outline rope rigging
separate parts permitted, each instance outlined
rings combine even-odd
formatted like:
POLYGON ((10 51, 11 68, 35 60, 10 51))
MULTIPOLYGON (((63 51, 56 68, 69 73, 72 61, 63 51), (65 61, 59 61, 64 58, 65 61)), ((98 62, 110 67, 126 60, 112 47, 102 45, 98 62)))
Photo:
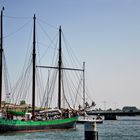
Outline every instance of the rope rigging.
POLYGON ((11 99, 11 92, 10 94, 11 88, 11 84, 9 76, 9 74, 6 61, 5 54, 3 56, 3 60, 4 64, 3 62, 4 68, 4 78, 5 92, 6 96, 5 97, 5 101, 10 103, 11 99))
MULTIPOLYGON (((57 47, 59 42, 57 37, 59 33, 55 34, 53 38, 49 35, 43 27, 41 23, 43 23, 52 27, 53 29, 58 30, 58 28, 40 19, 38 19, 37 24, 40 28, 40 32, 43 32, 44 37, 40 39, 41 38, 38 38, 43 36, 38 33, 37 39, 40 41, 37 40, 37 62, 36 66, 41 65, 41 63, 49 64, 52 66, 56 66, 56 68, 51 73, 52 69, 49 69, 48 72, 43 72, 43 70, 36 68, 36 99, 38 103, 37 105, 43 107, 48 107, 48 108, 52 106, 56 107, 57 105, 57 99, 56 101, 57 93, 57 88, 58 74, 57 70, 58 64, 58 53, 56 56, 56 52, 58 52, 58 48, 57 47), (41 50, 40 45, 45 46, 44 49, 46 50, 42 51, 41 50), (47 62, 50 61, 50 63, 47 62), (44 38, 46 37, 47 39, 44 38), (41 61, 44 60, 43 62, 41 61)), ((77 71, 72 71, 72 68, 77 68, 82 67, 73 51, 65 37, 63 31, 62 33, 63 46, 62 59, 63 59, 62 66, 62 90, 64 105, 67 107, 75 109, 81 103, 83 99, 82 94, 82 83, 81 72, 77 71), (66 65, 67 66, 71 67, 71 71, 67 70, 70 68, 64 69, 66 65)), ((31 97, 30 98, 31 94, 32 68, 32 49, 28 48, 26 53, 27 53, 31 52, 29 58, 26 54, 25 60, 21 74, 14 85, 13 88, 9 87, 9 83, 7 78, 8 77, 4 76, 6 81, 5 85, 6 93, 10 93, 11 95, 11 101, 9 102, 16 104, 20 104, 21 99, 22 100, 27 100, 27 103, 30 103, 31 97)), ((29 25, 31 19, 28 17, 17 17, 5 16, 6 18, 15 19, 30 19, 27 21, 19 27, 13 32, 12 32, 5 36, 5 38, 7 38, 15 34, 23 29, 29 25)), ((88 90, 86 90, 87 96, 88 94, 88 90)), ((5 65, 5 70, 8 70, 7 69, 5 65)))
POLYGON ((20 31, 28 25, 31 21, 30 19, 29 21, 28 21, 25 23, 20 27, 14 31, 10 33, 9 34, 4 36, 4 38, 6 38, 10 37, 20 31))

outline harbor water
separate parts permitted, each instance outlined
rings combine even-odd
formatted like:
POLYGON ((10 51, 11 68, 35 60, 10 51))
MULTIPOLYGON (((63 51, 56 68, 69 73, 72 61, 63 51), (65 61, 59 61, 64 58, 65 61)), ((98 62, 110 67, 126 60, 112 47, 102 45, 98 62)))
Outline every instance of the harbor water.
MULTIPOLYGON (((138 116, 136 117, 120 117, 116 118, 119 120, 114 120, 110 121, 104 120, 103 124, 97 124, 97 128, 99 135, 99 140, 140 140, 140 115, 138 118, 138 116)), ((23 133, 10 133, 0 134, 0 140, 84 140, 84 125, 82 124, 77 124, 76 129, 77 130, 71 130, 55 131, 41 132, 23 133)))

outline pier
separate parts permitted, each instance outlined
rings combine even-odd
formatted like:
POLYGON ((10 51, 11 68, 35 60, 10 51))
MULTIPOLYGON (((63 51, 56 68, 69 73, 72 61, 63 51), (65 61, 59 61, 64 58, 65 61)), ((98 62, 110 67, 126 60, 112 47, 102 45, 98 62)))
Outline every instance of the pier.
POLYGON ((87 114, 90 115, 96 115, 101 114, 99 115, 104 116, 105 120, 116 120, 117 119, 116 116, 135 116, 140 115, 140 110, 134 111, 96 111, 92 110, 94 111, 87 111, 87 114))

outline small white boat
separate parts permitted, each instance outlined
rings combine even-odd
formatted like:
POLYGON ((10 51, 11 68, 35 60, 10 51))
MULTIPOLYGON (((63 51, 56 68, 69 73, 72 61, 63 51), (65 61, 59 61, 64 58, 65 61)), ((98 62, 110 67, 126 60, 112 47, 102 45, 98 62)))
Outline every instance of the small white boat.
POLYGON ((95 119, 87 117, 81 117, 81 115, 78 119, 77 123, 81 123, 90 122, 103 123, 103 119, 95 119))
POLYGON ((91 117, 87 115, 85 116, 79 116, 77 123, 81 123, 90 122, 103 123, 103 118, 102 120, 101 116, 97 115, 97 117, 95 118, 91 118, 91 117))

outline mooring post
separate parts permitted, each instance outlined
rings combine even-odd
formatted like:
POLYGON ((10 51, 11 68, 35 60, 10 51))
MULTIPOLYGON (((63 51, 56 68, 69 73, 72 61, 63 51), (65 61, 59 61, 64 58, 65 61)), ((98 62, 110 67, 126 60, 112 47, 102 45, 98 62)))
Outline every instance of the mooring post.
POLYGON ((96 127, 96 122, 87 122, 84 124, 85 130, 85 139, 83 140, 98 140, 98 133, 96 127))

